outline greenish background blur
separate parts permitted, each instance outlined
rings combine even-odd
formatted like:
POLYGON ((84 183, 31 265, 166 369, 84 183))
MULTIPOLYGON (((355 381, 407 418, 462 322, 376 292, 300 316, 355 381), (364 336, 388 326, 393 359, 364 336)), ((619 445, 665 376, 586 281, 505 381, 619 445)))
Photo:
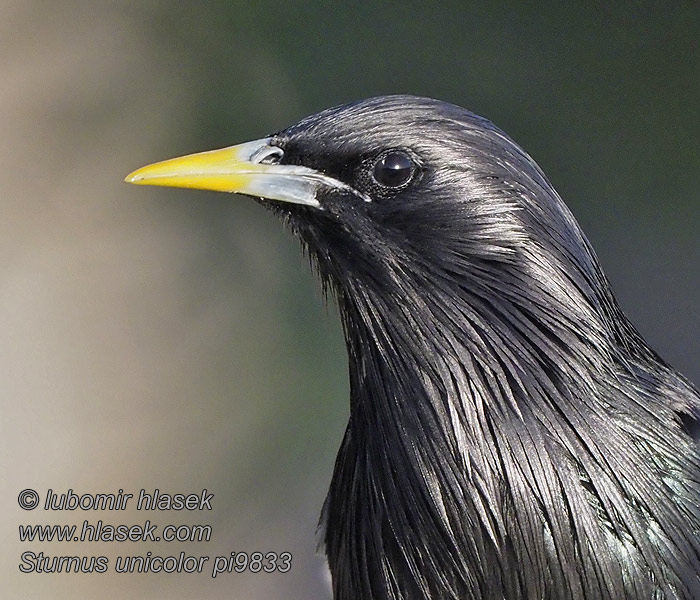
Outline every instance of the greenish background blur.
POLYGON ((395 91, 433 96, 468 107, 500 125, 538 161, 587 231, 625 310, 652 345, 692 380, 700 382, 698 297, 700 256, 700 10, 697 4, 618 3, 618 8, 584 9, 574 3, 442 3, 211 2, 207 3, 3 0, 0 21, 0 206, 0 347, 2 570, 0 577, 2 598, 219 599, 292 600, 329 598, 322 560, 316 556, 314 532, 347 416, 346 359, 334 306, 326 308, 294 241, 275 218, 248 199, 213 193, 129 187, 121 181, 130 170, 154 160, 261 137, 332 104, 395 91), (106 555, 162 555, 225 555, 233 551, 290 551, 295 559, 288 574, 180 574, 20 574, 19 557, 25 549, 50 555, 106 555), (39 491, 92 493, 149 490, 216 493, 211 513, 23 512, 16 495, 29 486, 39 491), (17 525, 79 523, 86 519, 108 523, 210 523, 215 533, 208 543, 19 543, 17 525))

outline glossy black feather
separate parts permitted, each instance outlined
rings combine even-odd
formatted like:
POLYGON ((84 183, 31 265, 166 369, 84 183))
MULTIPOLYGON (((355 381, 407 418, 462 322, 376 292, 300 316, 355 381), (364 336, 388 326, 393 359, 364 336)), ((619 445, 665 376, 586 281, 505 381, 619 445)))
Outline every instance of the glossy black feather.
POLYGON ((697 445, 700 398, 693 386, 664 362, 645 343, 621 312, 592 250, 574 218, 533 160, 490 122, 456 106, 408 95, 375 98, 321 112, 276 135, 273 142, 285 150, 283 162, 303 164, 341 179, 373 200, 368 203, 350 193, 321 196, 322 209, 276 204, 308 250, 324 284, 338 299, 347 344, 351 393, 351 415, 324 510, 324 539, 336 600, 461 599, 700 599, 700 458, 697 445), (419 168, 411 184, 398 190, 382 188, 371 177, 372 165, 381 152, 395 147, 411 154, 419 168))

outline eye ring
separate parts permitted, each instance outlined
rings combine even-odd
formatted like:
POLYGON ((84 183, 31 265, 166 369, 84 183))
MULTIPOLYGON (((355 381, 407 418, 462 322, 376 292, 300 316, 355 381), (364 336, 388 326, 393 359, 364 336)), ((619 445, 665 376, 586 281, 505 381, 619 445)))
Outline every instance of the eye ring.
POLYGON ((397 149, 392 149, 380 155, 373 165, 372 172, 372 177, 377 183, 383 187, 397 189, 403 187, 409 183, 412 179, 416 170, 416 163, 408 153, 403 150, 397 149))

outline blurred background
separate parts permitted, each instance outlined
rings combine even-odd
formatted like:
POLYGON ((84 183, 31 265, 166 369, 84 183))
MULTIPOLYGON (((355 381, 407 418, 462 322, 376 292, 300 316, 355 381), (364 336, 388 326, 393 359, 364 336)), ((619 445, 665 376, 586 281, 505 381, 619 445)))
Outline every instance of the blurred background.
POLYGON ((432 96, 470 108, 501 126, 537 160, 586 230, 626 312, 655 349, 696 383, 700 382, 698 297, 700 256, 700 9, 694 4, 618 3, 615 8, 589 10, 567 3, 410 3, 155 2, 1 0, 0 39, 0 209, 0 346, 2 581, 3 598, 329 599, 323 561, 316 554, 315 528, 347 417, 346 359, 334 305, 325 306, 293 239, 273 216, 248 199, 213 193, 127 186, 121 182, 128 172, 148 162, 265 136, 329 105, 394 91, 432 96), (85 493, 150 490, 215 493, 212 511, 203 513, 79 512, 21 511, 16 496, 24 488, 85 493), (209 523, 214 531, 207 543, 19 543, 17 525, 81 523, 84 518, 112 523, 209 523), (282 574, 115 574, 114 558, 149 552, 159 555, 227 556, 233 551, 291 551, 292 571, 282 574), (21 574, 19 555, 26 550, 51 556, 104 554, 111 560, 108 574, 21 574))

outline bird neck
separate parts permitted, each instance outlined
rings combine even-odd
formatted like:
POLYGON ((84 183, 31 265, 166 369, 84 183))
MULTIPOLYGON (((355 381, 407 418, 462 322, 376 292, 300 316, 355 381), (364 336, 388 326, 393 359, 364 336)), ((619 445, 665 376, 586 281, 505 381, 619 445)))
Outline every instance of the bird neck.
POLYGON ((497 331, 485 328, 488 320, 462 314, 458 327, 444 302, 411 292, 398 296, 370 295, 364 290, 352 290, 352 305, 341 303, 350 364, 351 418, 339 455, 325 511, 326 547, 337 599, 399 599, 483 597, 478 593, 482 582, 465 574, 483 571, 483 565, 503 560, 493 537, 504 535, 498 507, 490 506, 498 496, 502 478, 493 414, 497 412, 499 425, 522 418, 518 400, 508 387, 518 368, 502 366, 505 359, 492 348, 497 331))
MULTIPOLYGON (((652 580, 642 551, 624 546, 609 530, 627 527, 624 507, 650 500, 666 506, 669 501, 662 485, 664 470, 688 468, 651 421, 634 416, 642 401, 669 423, 674 417, 665 399, 670 391, 638 398, 635 377, 644 376, 641 364, 621 365, 609 332, 580 298, 564 298, 560 310, 552 296, 548 313, 527 299, 505 297, 479 288, 474 286, 426 285, 422 280, 391 293, 374 294, 362 285, 339 297, 350 364, 351 414, 324 510, 325 542, 336 600, 367 599, 395 600, 441 598, 568 598, 582 582, 577 573, 567 571, 565 564, 583 563, 583 572, 595 574, 601 555, 591 548, 607 548, 613 582, 595 579, 584 585, 626 589, 627 581, 644 581, 639 589, 653 590, 652 580), (614 462, 598 440, 602 439, 617 449, 614 462), (611 504, 619 507, 623 516, 608 511, 611 504), (640 474, 637 464, 655 465, 640 474), (624 425, 635 419, 634 431, 624 425), (539 576, 522 576, 526 570, 539 576)), ((644 531, 632 532, 642 550, 644 531)), ((675 437, 673 445, 688 444, 675 437)))

